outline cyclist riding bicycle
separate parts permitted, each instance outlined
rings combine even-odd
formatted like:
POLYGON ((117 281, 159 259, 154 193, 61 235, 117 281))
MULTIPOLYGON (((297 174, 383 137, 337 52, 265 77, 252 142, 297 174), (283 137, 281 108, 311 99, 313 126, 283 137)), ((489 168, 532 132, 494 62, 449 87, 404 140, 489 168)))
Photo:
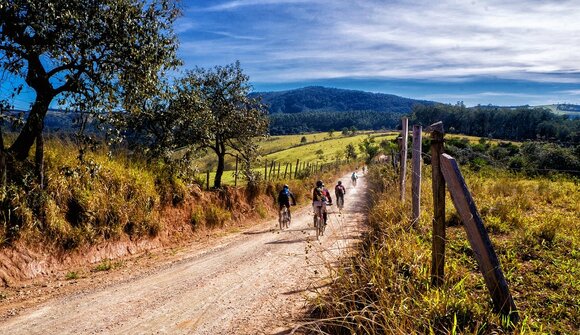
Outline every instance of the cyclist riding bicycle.
POLYGON ((282 210, 284 206, 288 209, 288 216, 291 221, 290 204, 290 197, 292 200, 292 206, 296 205, 296 202, 294 196, 290 190, 288 185, 284 185, 278 196, 279 212, 279 223, 282 219, 281 216, 281 210, 282 210))
POLYGON ((346 192, 345 188, 342 184, 342 180, 341 182, 340 179, 335 187, 335 195, 338 207, 339 206, 344 205, 344 196, 346 192))
POLYGON ((351 178, 353 185, 355 185, 355 187, 357 182, 358 176, 358 175, 356 171, 352 173, 351 178))
POLYGON ((328 190, 324 186, 323 182, 320 180, 316 182, 316 186, 313 190, 313 209, 316 214, 319 209, 322 213, 323 218, 325 226, 327 223, 327 214, 326 205, 332 205, 332 199, 328 190))

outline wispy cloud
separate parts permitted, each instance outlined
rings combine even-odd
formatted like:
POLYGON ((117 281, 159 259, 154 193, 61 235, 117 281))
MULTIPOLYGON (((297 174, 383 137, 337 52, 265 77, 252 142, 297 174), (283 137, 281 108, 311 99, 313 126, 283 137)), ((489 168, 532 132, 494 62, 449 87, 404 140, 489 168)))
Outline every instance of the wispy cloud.
MULTIPOLYGON (((333 1, 329 2, 258 0, 238 0, 205 7, 214 11, 228 11, 227 26, 219 26, 219 31, 234 36, 252 36, 258 43, 249 46, 246 52, 235 55, 244 63, 254 64, 249 70, 254 80, 294 80, 298 78, 362 77, 409 78, 452 78, 470 76, 494 76, 505 78, 546 81, 553 80, 580 82, 580 63, 576 60, 580 50, 580 1, 563 1, 556 3, 540 1, 522 1, 508 2, 496 0, 471 2, 445 1, 333 1), (251 21, 242 19, 251 17, 251 21)), ((190 50, 184 49, 182 53, 198 62, 210 61, 197 56, 190 50)), ((218 49, 229 48, 229 41, 212 41, 218 49)))
MULTIPOLYGON (((469 94, 466 99, 474 103, 490 101, 521 102, 547 100, 580 102, 580 63, 578 57, 580 50, 580 0, 547 1, 539 0, 487 0, 467 1, 445 0, 438 1, 406 0, 333 0, 239 0, 221 1, 199 0, 187 11, 182 21, 193 23, 181 35, 182 42, 180 53, 188 67, 200 66, 205 67, 240 61, 254 83, 289 83, 341 82, 386 81, 393 80, 432 83, 444 87, 436 82, 454 83, 474 86, 473 81, 514 81, 543 84, 532 89, 525 86, 495 88, 487 85, 464 93, 456 87, 448 94, 453 100, 456 95, 469 94)), ((440 91, 428 92, 429 88, 421 86, 424 91, 411 90, 399 93, 421 97, 431 94, 445 94, 440 91)), ((394 89, 387 85, 384 90, 394 89)))
POLYGON ((312 3, 312 0, 239 0, 235 1, 229 1, 207 7, 197 8, 197 10, 206 11, 217 11, 232 10, 237 9, 241 7, 256 6, 274 5, 293 4, 308 3, 312 3))

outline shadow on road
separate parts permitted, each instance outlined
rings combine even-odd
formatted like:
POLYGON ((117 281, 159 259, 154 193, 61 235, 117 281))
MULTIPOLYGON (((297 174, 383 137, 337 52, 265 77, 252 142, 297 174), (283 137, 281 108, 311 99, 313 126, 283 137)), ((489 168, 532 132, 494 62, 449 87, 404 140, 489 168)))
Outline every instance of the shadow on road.
POLYGON ((271 229, 260 230, 254 231, 249 231, 241 233, 244 235, 256 235, 263 234, 271 232, 272 232, 276 229, 273 229, 269 228, 271 229))
POLYGON ((286 240, 282 240, 267 242, 264 244, 292 244, 297 243, 304 242, 308 241, 308 238, 304 238, 306 239, 300 239, 286 240))

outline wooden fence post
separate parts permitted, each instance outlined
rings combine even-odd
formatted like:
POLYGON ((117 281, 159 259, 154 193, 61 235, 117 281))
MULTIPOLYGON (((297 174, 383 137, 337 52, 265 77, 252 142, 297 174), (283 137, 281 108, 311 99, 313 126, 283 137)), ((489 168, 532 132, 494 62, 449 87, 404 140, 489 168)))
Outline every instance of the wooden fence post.
POLYGON ((412 159, 413 168, 412 179, 412 224, 415 228, 418 224, 420 213, 421 180, 422 174, 422 157, 421 159, 422 149, 421 147, 422 143, 422 126, 418 125, 413 125, 413 136, 412 159))
POLYGON ((269 171, 269 180, 272 180, 272 174, 273 170, 275 172, 274 168, 275 166, 275 162, 274 159, 271 163, 269 171))
POLYGON ((267 160, 265 160, 264 169, 264 181, 267 181, 267 170, 268 164, 267 160))
POLYGON ((402 140, 401 158, 400 183, 400 199, 403 203, 405 199, 405 187, 406 179, 407 161, 408 139, 408 118, 403 116, 402 121, 402 136, 401 134, 402 140))
POLYGON ((454 158, 444 153, 441 157, 441 162, 442 172, 449 189, 452 200, 460 216, 467 234, 470 244, 485 280, 486 285, 492 298, 495 310, 510 317, 513 322, 518 322, 519 316, 515 304, 509 291, 508 285, 502 272, 500 264, 476 207, 475 203, 468 189, 464 179, 454 158))
POLYGON ((286 180, 287 173, 288 169, 288 163, 285 163, 285 168, 284 175, 283 179, 286 180))
POLYGON ((297 159, 295 167, 294 176, 295 180, 297 177, 297 176, 299 168, 300 161, 301 160, 297 159))
POLYGON ((438 122, 428 127, 431 132, 431 150, 432 182, 433 204, 434 209, 433 220, 432 246, 431 281, 433 286, 441 286, 444 282, 445 254, 446 233, 445 230, 445 180, 441 171, 440 162, 440 157, 443 152, 443 145, 444 131, 442 122, 438 122))
POLYGON ((238 176, 238 168, 239 158, 237 154, 236 157, 236 161, 235 170, 235 174, 234 178, 235 178, 234 182, 234 186, 237 186, 238 176))

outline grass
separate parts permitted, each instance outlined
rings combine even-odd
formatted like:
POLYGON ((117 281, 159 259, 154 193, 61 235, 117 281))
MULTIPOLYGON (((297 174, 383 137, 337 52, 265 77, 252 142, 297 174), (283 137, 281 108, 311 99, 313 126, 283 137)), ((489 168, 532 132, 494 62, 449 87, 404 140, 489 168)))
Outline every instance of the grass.
MULTIPOLYGON (((291 163, 294 170, 296 161, 299 159, 301 163, 306 163, 318 164, 335 162, 337 159, 344 160, 345 147, 349 144, 353 144, 360 156, 360 151, 358 146, 363 140, 369 136, 373 137, 377 143, 385 139, 391 140, 397 137, 399 133, 387 132, 362 132, 354 136, 344 136, 339 132, 335 132, 333 136, 329 138, 328 133, 319 133, 300 135, 294 135, 274 136, 260 142, 260 151, 263 155, 259 161, 254 163, 254 171, 263 174, 264 168, 264 161, 281 163, 281 175, 284 175, 285 163, 291 163), (300 143, 300 139, 304 136, 308 139, 306 143, 300 143), (321 149, 322 154, 316 154, 321 149)), ((235 159, 229 157, 226 161, 226 170, 221 178, 224 185, 234 185, 234 179, 235 159)), ((206 171, 208 166, 215 166, 212 160, 215 159, 211 154, 202 159, 203 163, 200 163, 201 169, 206 171)), ((210 187, 212 187, 215 176, 215 171, 209 171, 210 187)), ((205 181, 207 177, 205 172, 201 172, 200 177, 205 181)), ((238 184, 244 183, 240 178, 238 184)), ((270 171, 270 165, 268 165, 268 171, 270 171)))
MULTIPOLYGON (((85 154, 85 163, 79 163, 77 146, 70 141, 47 137, 45 141, 45 189, 40 189, 31 164, 22 166, 17 175, 12 176, 9 186, 0 195, 0 246, 9 246, 19 241, 44 245, 67 251, 86 245, 96 244, 106 241, 145 239, 157 236, 164 228, 163 211, 171 207, 183 207, 183 214, 192 231, 201 228, 222 228, 232 221, 240 219, 240 213, 229 213, 238 203, 247 207, 237 209, 247 215, 255 213, 264 218, 269 216, 269 209, 274 203, 276 195, 282 184, 288 183, 299 190, 311 186, 316 175, 305 175, 299 180, 280 180, 263 183, 255 191, 231 190, 221 194, 225 199, 211 193, 205 196, 200 193, 194 181, 181 179, 171 172, 170 167, 158 162, 147 162, 120 152, 110 154, 105 148, 85 154), (236 196, 235 204, 231 206, 229 196, 236 196), (261 204, 268 197, 272 199, 271 203, 261 204)), ((224 173, 224 185, 233 184, 233 177, 231 171, 224 173)), ((326 134, 312 134, 308 137, 313 141, 319 137, 323 139, 326 134)), ((334 169, 328 169, 323 175, 330 176, 338 172, 334 169)), ((213 185, 213 174, 210 174, 210 185, 213 185)), ((246 186, 244 181, 240 179, 239 186, 246 186)), ((272 142, 289 140, 285 137, 272 142)), ((256 167, 257 172, 263 171, 261 167, 256 167)))
POLYGON ((113 262, 112 260, 108 259, 104 259, 97 265, 93 268, 94 273, 95 272, 108 271, 124 266, 122 262, 113 262))
POLYGON ((70 271, 65 275, 65 279, 68 280, 75 280, 79 278, 80 278, 78 272, 74 271, 70 271))
MULTIPOLYGON (((431 239, 431 221, 432 205, 430 181, 424 180, 422 195, 423 212, 417 230, 409 229, 410 195, 404 205, 398 200, 396 175, 390 169, 374 167, 370 178, 375 200, 369 215, 370 233, 364 240, 358 254, 332 273, 330 289, 320 294, 313 302, 313 315, 320 320, 311 327, 315 332, 338 334, 412 334, 420 333, 443 334, 537 333, 566 334, 576 333, 580 318, 580 221, 580 187, 577 180, 562 178, 527 178, 499 171, 476 173, 462 170, 493 243, 522 320, 516 326, 493 312, 488 293, 462 226, 456 225, 447 228, 446 271, 445 286, 436 289, 430 285, 431 239)), ((455 210, 447 198, 447 218, 450 222, 455 210)), ((429 176, 431 172, 426 169, 424 175, 429 176)))

